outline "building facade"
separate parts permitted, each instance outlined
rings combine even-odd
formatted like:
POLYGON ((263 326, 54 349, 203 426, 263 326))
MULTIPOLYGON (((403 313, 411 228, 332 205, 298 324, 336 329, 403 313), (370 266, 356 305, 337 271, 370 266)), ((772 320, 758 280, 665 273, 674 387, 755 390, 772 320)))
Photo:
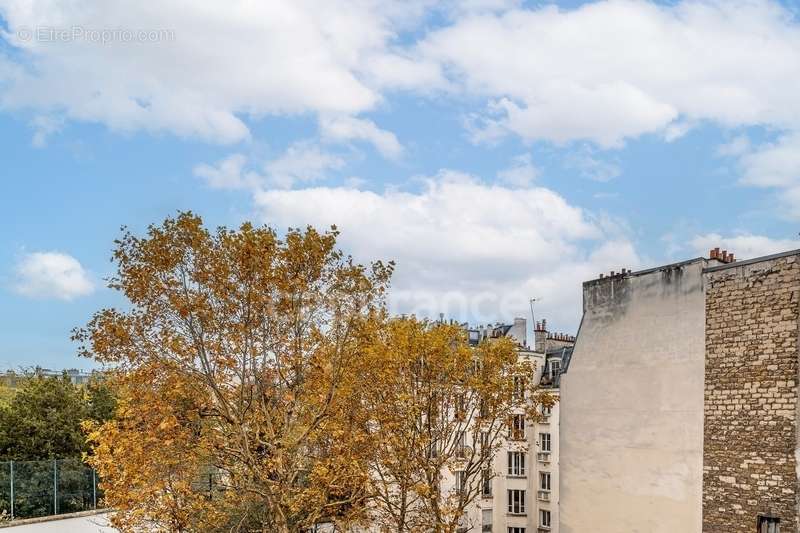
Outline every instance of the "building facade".
POLYGON ((21 387, 24 382, 34 377, 58 377, 56 378, 67 377, 74 385, 84 385, 89 383, 93 379, 97 379, 103 374, 97 371, 87 372, 76 369, 68 369, 60 371, 36 367, 30 370, 17 372, 12 370, 0 373, 0 386, 11 388, 21 387))
MULTIPOLYGON (((491 478, 484 482, 481 498, 470 512, 465 522, 467 531, 514 533, 557 533, 559 529, 559 402, 544 412, 541 421, 522 420, 522 443, 509 439, 494 459, 491 478)), ((473 343, 488 337, 511 336, 517 345, 519 356, 536 364, 534 381, 558 398, 561 371, 569 362, 575 337, 547 332, 546 320, 535 324, 533 346, 528 343, 527 320, 518 317, 512 325, 499 324, 469 330, 473 343)))
POLYGON ((644 271, 615 273, 583 284, 584 314, 568 371, 561 380, 560 526, 562 533, 604 532, 769 533, 798 531, 798 404, 797 392, 800 289, 800 250, 741 262, 715 248, 709 256, 644 271))

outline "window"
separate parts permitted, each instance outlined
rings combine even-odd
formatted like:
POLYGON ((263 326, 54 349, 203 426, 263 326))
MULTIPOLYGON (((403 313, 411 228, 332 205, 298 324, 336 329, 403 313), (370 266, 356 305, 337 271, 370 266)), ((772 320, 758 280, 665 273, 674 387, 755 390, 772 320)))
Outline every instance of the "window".
POLYGON ((540 472, 540 490, 544 490, 547 491, 551 490, 551 476, 550 472, 540 472))
POLYGON ((460 431, 457 436, 456 450, 456 454, 458 458, 465 458, 467 454, 466 435, 466 431, 460 431))
POLYGON ((464 471, 456 471, 455 474, 455 487, 454 487, 457 492, 461 493, 465 492, 466 486, 466 476, 464 471))
POLYGON ((508 490, 508 513, 513 514, 525 514, 525 496, 526 490, 508 490))
POLYGON ((548 417, 551 416, 552 412, 552 407, 550 406, 542 406, 542 414, 544 417, 548 417))
POLYGON ((482 471, 481 482, 481 493, 483 497, 492 497, 492 478, 490 470, 485 469, 482 471))
POLYGON ((512 416, 510 423, 510 438, 513 440, 525 440, 525 416, 520 414, 516 414, 512 416))
POLYGON ((442 398, 435 390, 431 396, 430 401, 428 407, 427 414, 428 428, 432 425, 434 421, 437 421, 440 417, 441 410, 442 398))
POLYGON ((493 509, 482 509, 482 519, 483 531, 491 531, 491 527, 493 519, 493 509), (488 530, 487 528, 488 525, 488 530))
POLYGON ((474 375, 478 375, 482 372, 483 366, 481 360, 477 358, 476 358, 474 359, 473 360, 472 371, 474 375))
POLYGON ((758 516, 757 527, 757 533, 780 533, 780 519, 776 517, 768 516, 758 516))
POLYGON ((435 439, 428 444, 427 450, 427 454, 429 459, 434 459, 438 457, 439 453, 438 447, 438 443, 435 439))
POLYGON ((550 433, 539 433, 539 440, 541 448, 541 451, 546 452, 551 452, 551 437, 550 433))
POLYGON ((513 379, 513 385, 514 389, 513 392, 513 396, 516 401, 520 401, 524 400, 525 396, 525 392, 526 382, 525 378, 521 376, 515 376, 513 379))
POLYGON ((558 360, 552 360, 550 363, 550 367, 551 375, 554 377, 558 375, 559 375, 560 371, 561 362, 558 360))
POLYGON ((542 527, 551 527, 551 514, 549 510, 540 510, 539 515, 539 525, 542 527))
POLYGON ((522 452, 507 452, 508 464, 508 476, 525 476, 525 454, 522 452))
POLYGON ((457 420, 463 420, 466 415, 466 396, 462 393, 456 396, 455 401, 455 416, 457 420))
POLYGON ((508 533, 524 533, 526 532, 526 528, 524 527, 508 527, 507 529, 508 533))

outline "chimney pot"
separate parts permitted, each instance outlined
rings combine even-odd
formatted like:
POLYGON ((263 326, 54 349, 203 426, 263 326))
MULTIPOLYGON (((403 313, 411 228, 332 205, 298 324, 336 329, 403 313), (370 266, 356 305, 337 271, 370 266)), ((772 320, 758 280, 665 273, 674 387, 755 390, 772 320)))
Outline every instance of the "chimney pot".
POLYGON ((734 256, 734 254, 732 253, 730 254, 729 255, 729 262, 733 262, 735 261, 734 256))

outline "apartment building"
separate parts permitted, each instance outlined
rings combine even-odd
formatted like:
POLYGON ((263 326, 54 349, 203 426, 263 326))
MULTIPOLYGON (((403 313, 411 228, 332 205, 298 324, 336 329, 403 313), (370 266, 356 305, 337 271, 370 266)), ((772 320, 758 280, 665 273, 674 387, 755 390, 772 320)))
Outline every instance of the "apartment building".
MULTIPOLYGON (((511 433, 502 450, 495 456, 491 476, 482 483, 482 497, 466 517, 464 531, 514 533, 557 533, 559 529, 559 403, 551 408, 544 412, 541 422, 527 421, 521 412, 515 415, 511 433)), ((532 346, 528 344, 527 321, 518 317, 513 324, 498 324, 470 329, 470 341, 476 343, 485 338, 510 337, 516 342, 520 357, 535 363, 536 370, 535 381, 558 397, 562 369, 569 364, 574 337, 548 332, 546 321, 538 322, 534 328, 534 341, 532 346)))
POLYGON ((567 373, 561 376, 560 501, 560 533, 602 532, 607 533, 775 533, 800 531, 798 458, 800 454, 798 383, 800 322, 800 250, 738 262, 728 253, 714 248, 709 256, 637 272, 614 272, 583 284, 583 317, 567 373))
POLYGON ((66 376, 74 385, 84 385, 99 377, 102 373, 95 371, 87 372, 76 369, 68 369, 61 371, 38 367, 36 367, 30 370, 17 372, 13 370, 10 370, 0 373, 0 386, 15 388, 22 386, 23 383, 33 377, 59 377, 66 376))

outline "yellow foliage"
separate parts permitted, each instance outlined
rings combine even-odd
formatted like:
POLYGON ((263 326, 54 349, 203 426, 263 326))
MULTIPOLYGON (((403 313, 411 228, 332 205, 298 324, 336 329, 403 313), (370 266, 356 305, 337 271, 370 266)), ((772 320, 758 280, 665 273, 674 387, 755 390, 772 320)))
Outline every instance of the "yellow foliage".
MULTIPOLYGON (((207 230, 198 216, 186 212, 150 228, 144 238, 125 231, 113 253, 119 269, 109 285, 129 299, 128 311, 105 309, 96 313, 86 328, 74 332, 85 355, 114 367, 113 380, 119 399, 116 419, 86 426, 93 449, 89 460, 102 477, 107 505, 116 508, 114 523, 122 531, 208 532, 223 531, 296 532, 321 521, 343 526, 371 521, 401 532, 424 531, 453 532, 461 512, 476 496, 478 478, 498 448, 511 413, 531 407, 514 393, 518 377, 531 375, 532 368, 518 360, 514 346, 502 338, 471 349, 459 327, 407 319, 388 320, 383 300, 394 264, 358 265, 335 248, 338 231, 291 230, 281 239, 272 229, 244 224, 237 230, 207 230), (442 494, 438 487, 442 471, 464 471, 467 490, 442 494), (468 433, 470 446, 462 446, 461 434, 468 433)), ((539 393, 531 386, 527 398, 539 393)))
POLYGON ((377 262, 364 268, 334 248, 338 231, 290 230, 282 240, 271 229, 244 224, 237 231, 221 228, 213 233, 204 228, 199 217, 186 212, 148 229, 146 238, 125 231, 113 254, 119 269, 109 286, 122 292, 130 302, 130 311, 100 310, 86 328, 75 332, 84 354, 114 366, 120 399, 117 419, 89 429, 94 454, 89 459, 101 474, 107 504, 118 510, 114 523, 124 531, 155 527, 164 531, 293 531, 322 520, 345 522, 359 519, 367 494, 369 441, 358 396, 354 393, 361 385, 355 371, 366 346, 371 343, 385 317, 383 298, 393 265, 377 262), (197 489, 209 471, 217 479, 212 490, 197 489))

